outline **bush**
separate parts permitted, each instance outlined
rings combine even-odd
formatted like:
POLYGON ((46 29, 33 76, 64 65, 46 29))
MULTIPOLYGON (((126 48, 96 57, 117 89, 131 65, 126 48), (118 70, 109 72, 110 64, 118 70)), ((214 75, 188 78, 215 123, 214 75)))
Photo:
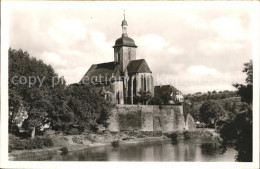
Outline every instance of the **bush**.
POLYGON ((191 138, 190 134, 192 134, 187 131, 184 131, 183 134, 184 139, 190 139, 191 138))
POLYGON ((68 132, 67 134, 70 135, 76 135, 80 134, 79 130, 76 128, 71 128, 68 132))
POLYGON ((64 155, 68 154, 68 148, 66 147, 62 147, 60 150, 62 155, 64 155))
POLYGON ((27 150, 38 149, 42 149, 44 147, 49 147, 53 146, 53 142, 52 141, 50 138, 45 136, 41 137, 35 137, 34 139, 28 138, 30 139, 20 139, 20 138, 13 135, 9 135, 9 152, 12 152, 14 150, 27 150))
POLYGON ((170 137, 172 141, 177 141, 178 135, 175 131, 174 133, 172 133, 168 136, 170 137))
POLYGON ((118 147, 119 145, 119 140, 114 140, 116 141, 112 141, 111 144, 113 147, 118 147))

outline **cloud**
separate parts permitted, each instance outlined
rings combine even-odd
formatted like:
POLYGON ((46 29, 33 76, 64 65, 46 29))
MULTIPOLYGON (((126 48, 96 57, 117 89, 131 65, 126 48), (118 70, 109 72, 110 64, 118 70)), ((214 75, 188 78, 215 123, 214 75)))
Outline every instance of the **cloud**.
POLYGON ((94 30, 90 32, 91 38, 93 39, 91 39, 94 45, 99 49, 96 50, 100 50, 98 51, 104 53, 104 55, 106 55, 110 52, 113 52, 111 42, 107 42, 106 40, 106 36, 104 35, 105 34, 97 30, 94 30))
POLYGON ((48 31, 49 36, 53 38, 54 40, 60 44, 68 46, 73 44, 80 40, 84 40, 86 36, 86 32, 87 30, 82 21, 79 19, 73 18, 75 19, 62 19, 51 25, 51 26, 48 31))
MULTIPOLYGON (((179 6, 178 5, 167 8, 161 7, 152 8, 148 7, 130 8, 126 18, 129 25, 129 36, 135 40, 137 47, 137 59, 145 58, 154 75, 165 75, 165 79, 170 78, 169 82, 163 84, 171 83, 184 92, 196 92, 196 90, 232 89, 232 83, 239 80, 235 78, 244 78, 244 74, 240 71, 243 69, 243 64, 251 58, 252 39, 249 35, 253 21, 248 8, 240 8, 236 7, 232 8, 216 7, 209 8, 197 7, 188 8, 184 5, 179 6)), ((10 47, 17 49, 21 48, 29 52, 31 56, 41 59, 46 63, 51 64, 56 72, 61 76, 64 76, 68 83, 73 83, 78 82, 91 65, 94 64, 113 61, 113 46, 116 39, 121 36, 121 28, 122 14, 118 8, 109 7, 104 8, 83 6, 82 8, 17 8, 10 10, 10 26, 9 30, 10 40, 10 47)))
POLYGON ((171 54, 178 55, 183 54, 184 53, 183 49, 179 48, 177 48, 172 46, 168 48, 168 50, 171 54))
POLYGON ((155 34, 147 34, 149 35, 144 35, 136 39, 136 43, 137 42, 139 46, 148 50, 149 49, 152 53, 152 51, 156 51, 161 50, 165 47, 166 43, 163 37, 160 36, 155 34))
POLYGON ((67 84, 75 83, 79 82, 86 72, 87 72, 88 68, 89 67, 81 66, 77 66, 79 67, 71 68, 65 68, 57 69, 57 71, 59 75, 63 75, 65 79, 67 84))
POLYGON ((41 56, 41 58, 44 62, 52 65, 53 66, 66 66, 67 64, 67 60, 63 59, 58 55, 55 53, 47 52, 43 52, 41 56))
POLYGON ((216 32, 218 37, 218 38, 229 41, 234 41, 244 39, 246 35, 246 32, 241 23, 240 19, 236 18, 228 17, 220 17, 210 22, 210 28, 216 32))
POLYGON ((205 75, 217 75, 221 74, 216 70, 211 68, 208 68, 203 65, 194 65, 196 66, 191 66, 187 68, 188 73, 189 73, 193 75, 200 75, 198 76, 205 75))

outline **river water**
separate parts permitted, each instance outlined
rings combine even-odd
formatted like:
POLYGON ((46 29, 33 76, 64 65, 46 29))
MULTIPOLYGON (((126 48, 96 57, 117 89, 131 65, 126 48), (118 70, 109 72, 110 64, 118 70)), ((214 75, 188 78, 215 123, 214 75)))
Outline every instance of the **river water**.
POLYGON ((205 162, 210 161, 214 162, 221 161, 231 162, 235 161, 236 151, 232 149, 228 149, 225 153, 222 153, 221 148, 216 138, 195 138, 187 140, 179 140, 178 142, 174 142, 166 141, 142 143, 128 144, 119 145, 118 147, 113 147, 109 145, 105 146, 93 147, 78 151, 72 152, 66 155, 54 154, 56 155, 41 156, 31 158, 17 159, 15 160, 36 161, 45 161, 43 160, 52 161, 173 161, 177 162, 182 161, 205 162))

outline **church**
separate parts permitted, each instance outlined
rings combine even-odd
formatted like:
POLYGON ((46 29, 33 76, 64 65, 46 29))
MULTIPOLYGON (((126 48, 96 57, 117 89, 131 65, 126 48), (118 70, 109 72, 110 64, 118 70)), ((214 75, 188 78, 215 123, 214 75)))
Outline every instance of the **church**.
POLYGON ((154 93, 154 86, 152 72, 149 67, 145 59, 136 59, 137 47, 134 40, 128 36, 127 29, 128 25, 124 14, 124 19, 121 24, 122 30, 122 36, 115 41, 115 45, 113 46, 114 52, 114 61, 110 62, 97 64, 93 64, 85 74, 81 80, 80 83, 88 86, 91 91, 99 93, 107 100, 112 102, 116 104, 134 104, 135 97, 140 95, 140 92, 149 92, 153 97, 154 93))

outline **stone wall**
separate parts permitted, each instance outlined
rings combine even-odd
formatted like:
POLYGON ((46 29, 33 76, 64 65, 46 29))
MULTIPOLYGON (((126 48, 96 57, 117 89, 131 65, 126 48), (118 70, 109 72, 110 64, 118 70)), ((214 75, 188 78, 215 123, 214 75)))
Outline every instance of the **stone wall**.
POLYGON ((195 124, 193 118, 189 115, 185 123, 183 112, 183 108, 181 104, 180 106, 174 105, 161 106, 155 105, 117 105, 115 109, 114 108, 112 112, 109 120, 108 121, 110 124, 108 128, 111 131, 116 131, 114 132, 123 131, 131 131, 135 130, 140 131, 156 131, 169 132, 187 130, 193 129, 193 127, 195 124), (191 123, 193 124, 186 124, 191 123))
POLYGON ((185 130, 191 130, 192 131, 196 129, 196 125, 193 117, 189 114, 188 113, 186 118, 185 125, 185 130))

